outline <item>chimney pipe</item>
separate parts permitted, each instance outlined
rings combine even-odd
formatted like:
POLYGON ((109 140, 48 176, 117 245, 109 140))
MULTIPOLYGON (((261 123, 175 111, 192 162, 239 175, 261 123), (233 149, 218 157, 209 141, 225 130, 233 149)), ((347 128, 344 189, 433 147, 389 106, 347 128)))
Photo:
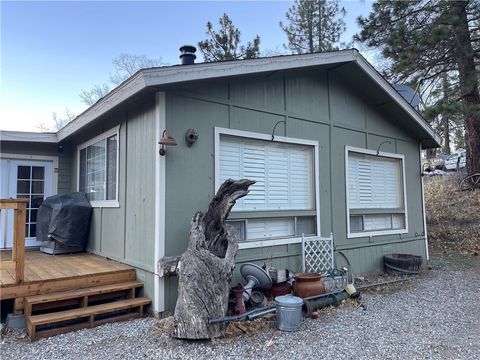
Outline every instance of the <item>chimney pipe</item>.
POLYGON ((195 58, 196 60, 196 54, 195 56, 196 48, 193 46, 189 45, 185 45, 179 48, 181 53, 180 56, 182 66, 183 65, 189 65, 194 64, 195 58))

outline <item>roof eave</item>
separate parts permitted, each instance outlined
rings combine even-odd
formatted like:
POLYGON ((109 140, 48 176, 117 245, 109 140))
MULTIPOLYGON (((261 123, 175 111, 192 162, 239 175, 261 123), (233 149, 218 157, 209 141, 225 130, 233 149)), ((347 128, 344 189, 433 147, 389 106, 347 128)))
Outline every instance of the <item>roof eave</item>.
POLYGON ((147 87, 151 87, 187 81, 204 80, 225 77, 300 68, 325 65, 343 62, 349 62, 354 60, 356 50, 345 50, 334 53, 314 54, 305 54, 300 57, 290 56, 246 60, 229 61, 214 63, 205 63, 190 65, 181 65, 158 69, 145 69, 141 70, 97 102, 64 127, 57 132, 58 141, 62 141, 124 101, 138 93, 147 87))
POLYGON ((57 132, 57 137, 59 142, 74 134, 82 128, 113 109, 121 103, 135 95, 146 87, 144 77, 143 71, 139 71, 134 75, 102 98, 89 108, 57 132))
MULTIPOLYGON (((437 146, 426 146, 429 147, 441 147, 441 138, 435 131, 417 111, 406 101, 380 73, 362 56, 357 51, 356 53, 355 62, 364 70, 366 74, 370 76, 383 90, 389 94, 396 104, 400 106, 425 132, 437 146)), ((422 139, 423 143, 426 139, 422 139)))
POLYGON ((57 134, 55 133, 28 132, 16 131, 0 130, 0 141, 23 142, 27 142, 50 143, 57 143, 58 141, 57 134))

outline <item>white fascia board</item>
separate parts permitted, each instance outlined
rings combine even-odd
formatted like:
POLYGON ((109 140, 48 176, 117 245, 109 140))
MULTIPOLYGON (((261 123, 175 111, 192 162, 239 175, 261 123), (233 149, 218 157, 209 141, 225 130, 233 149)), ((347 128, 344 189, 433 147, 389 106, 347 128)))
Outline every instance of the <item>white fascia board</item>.
POLYGON ((403 109, 408 113, 410 117, 414 120, 432 137, 439 147, 441 146, 442 139, 416 110, 396 91, 390 83, 383 78, 380 74, 362 55, 355 51, 355 61, 366 74, 370 76, 384 91, 388 93, 395 102, 403 109))
POLYGON ((10 131, 2 130, 0 133, 0 141, 5 141, 28 142, 52 143, 58 142, 56 133, 25 132, 17 131, 10 131))
POLYGON ((83 127, 114 108, 119 104, 131 97, 146 87, 142 71, 140 71, 129 79, 113 90, 108 94, 57 132, 58 141, 62 140, 74 133, 83 127))
POLYGON ((145 78, 145 82, 147 86, 158 86, 172 83, 188 81, 211 79, 226 77, 284 70, 317 66, 354 61, 356 50, 344 50, 335 52, 285 56, 266 58, 210 63, 195 64, 190 66, 180 65, 158 70, 159 69, 147 69, 143 71, 145 78))

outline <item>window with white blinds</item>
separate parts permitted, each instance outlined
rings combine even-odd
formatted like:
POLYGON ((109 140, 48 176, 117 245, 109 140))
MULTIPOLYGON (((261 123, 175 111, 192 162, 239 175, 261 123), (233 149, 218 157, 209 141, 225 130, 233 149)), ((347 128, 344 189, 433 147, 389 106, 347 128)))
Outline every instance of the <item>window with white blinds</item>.
POLYGON ((233 130, 216 128, 216 148, 218 152, 216 164, 216 178, 218 186, 228 179, 240 179, 247 178, 257 181, 251 187, 248 195, 238 200, 233 208, 228 221, 237 231, 237 240, 245 246, 255 247, 267 240, 270 245, 300 242, 303 233, 307 236, 316 236, 319 231, 318 210, 316 205, 317 197, 315 186, 317 173, 315 167, 316 142, 298 139, 293 139, 271 142, 268 135, 233 130))
POLYGON ((349 205, 350 209, 371 209, 376 208, 380 209, 387 208, 400 208, 402 204, 401 161, 402 160, 378 156, 349 152, 348 161, 348 167, 349 205))
POLYGON ((403 157, 395 156, 381 156, 373 155, 369 152, 347 151, 347 174, 349 233, 351 237, 357 236, 373 235, 403 232, 406 228, 405 200, 404 193, 403 157))
POLYGON ((257 181, 250 189, 248 196, 239 200, 232 211, 283 210, 314 210, 313 161, 313 147, 295 144, 273 142, 229 136, 220 136, 220 184, 229 178, 236 179, 248 178, 257 181))

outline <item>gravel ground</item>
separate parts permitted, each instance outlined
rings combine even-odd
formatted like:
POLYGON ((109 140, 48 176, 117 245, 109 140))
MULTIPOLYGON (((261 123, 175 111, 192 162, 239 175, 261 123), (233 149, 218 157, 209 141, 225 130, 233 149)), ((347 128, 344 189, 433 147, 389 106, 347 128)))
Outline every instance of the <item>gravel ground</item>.
POLYGON ((349 303, 338 308, 323 309, 316 319, 306 319, 297 332, 287 333, 277 330, 273 321, 267 322, 264 328, 253 333, 211 341, 182 341, 170 337, 171 319, 159 320, 148 318, 121 323, 111 324, 61 335, 31 343, 22 331, 7 331, 1 338, 1 359, 10 359, 196 359, 316 359, 320 358, 359 359, 480 359, 480 312, 478 290, 480 286, 480 262, 476 260, 443 259, 432 262, 433 270, 426 270, 422 276, 407 284, 392 286, 364 293, 362 298, 367 310, 349 303))

